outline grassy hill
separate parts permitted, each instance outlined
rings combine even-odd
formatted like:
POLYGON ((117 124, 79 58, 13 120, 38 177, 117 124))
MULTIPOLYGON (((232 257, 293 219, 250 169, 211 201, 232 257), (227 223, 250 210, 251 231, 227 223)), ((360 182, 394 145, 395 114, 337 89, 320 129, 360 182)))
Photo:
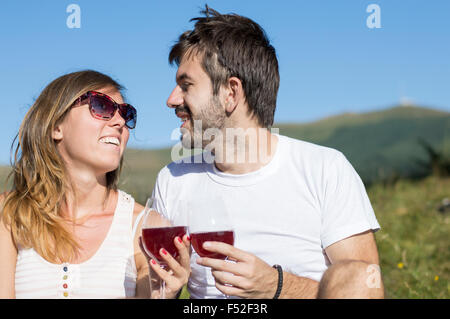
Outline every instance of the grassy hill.
POLYGON ((410 106, 406 107, 402 106, 380 111, 358 114, 344 114, 307 124, 279 124, 280 133, 289 136, 337 149, 344 153, 360 175, 364 182, 368 184, 384 179, 395 174, 404 177, 420 176, 424 173, 415 161, 426 159, 426 153, 418 142, 419 138, 423 139, 437 150, 450 155, 450 113, 424 108, 410 106))
POLYGON ((445 213, 439 212, 438 208, 446 197, 450 200, 450 178, 428 177, 421 181, 401 180, 393 185, 386 186, 375 184, 369 187, 367 191, 381 228, 376 234, 377 245, 379 252, 381 269, 387 298, 435 298, 446 299, 450 298, 450 250, 448 236, 450 232, 450 217, 449 212, 445 213))

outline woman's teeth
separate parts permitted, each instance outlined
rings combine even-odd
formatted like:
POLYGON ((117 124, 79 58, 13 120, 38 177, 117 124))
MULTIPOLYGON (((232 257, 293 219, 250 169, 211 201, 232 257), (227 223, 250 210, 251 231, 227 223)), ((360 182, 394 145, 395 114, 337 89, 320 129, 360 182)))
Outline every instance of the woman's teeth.
POLYGON ((112 144, 118 146, 120 145, 120 142, 118 138, 114 137, 105 137, 100 139, 100 142, 107 144, 112 144))

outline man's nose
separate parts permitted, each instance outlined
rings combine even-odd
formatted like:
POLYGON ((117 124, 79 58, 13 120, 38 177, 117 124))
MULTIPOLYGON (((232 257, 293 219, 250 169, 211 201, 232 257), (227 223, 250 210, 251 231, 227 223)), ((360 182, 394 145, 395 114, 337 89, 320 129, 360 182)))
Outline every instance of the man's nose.
POLYGON ((183 105, 184 101, 183 100, 182 90, 181 90, 180 86, 177 85, 173 90, 168 98, 167 103, 166 101, 167 106, 171 108, 175 108, 181 105, 183 105))

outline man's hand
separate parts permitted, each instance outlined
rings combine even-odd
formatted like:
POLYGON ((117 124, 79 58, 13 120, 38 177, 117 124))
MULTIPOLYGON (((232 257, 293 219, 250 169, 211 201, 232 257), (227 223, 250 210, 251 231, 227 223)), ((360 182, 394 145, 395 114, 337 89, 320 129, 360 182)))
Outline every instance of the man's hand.
POLYGON ((219 253, 229 257, 228 261, 218 259, 206 258, 198 258, 196 262, 200 265, 212 268, 212 274, 215 279, 217 288, 226 295, 247 298, 254 298, 269 299, 273 298, 277 289, 278 279, 278 271, 256 256, 238 249, 231 245, 220 242, 205 242, 203 246, 206 250, 219 253))

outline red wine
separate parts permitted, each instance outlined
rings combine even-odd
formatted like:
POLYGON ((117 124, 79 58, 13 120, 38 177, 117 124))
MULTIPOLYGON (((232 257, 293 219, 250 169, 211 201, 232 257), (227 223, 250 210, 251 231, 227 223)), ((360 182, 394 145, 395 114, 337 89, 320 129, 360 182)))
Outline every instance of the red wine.
POLYGON ((162 259, 159 253, 159 249, 163 248, 175 258, 178 256, 178 251, 173 241, 176 236, 179 236, 181 239, 186 233, 188 227, 182 226, 177 226, 175 227, 147 228, 143 228, 142 231, 143 244, 146 250, 152 254, 156 258, 157 258, 161 263, 162 259))
POLYGON ((190 234, 191 242, 195 250, 201 257, 205 257, 219 259, 226 259, 227 256, 217 253, 208 251, 203 248, 203 243, 207 241, 217 241, 226 243, 232 245, 234 244, 234 231, 214 231, 212 232, 206 232, 196 233, 190 234))

